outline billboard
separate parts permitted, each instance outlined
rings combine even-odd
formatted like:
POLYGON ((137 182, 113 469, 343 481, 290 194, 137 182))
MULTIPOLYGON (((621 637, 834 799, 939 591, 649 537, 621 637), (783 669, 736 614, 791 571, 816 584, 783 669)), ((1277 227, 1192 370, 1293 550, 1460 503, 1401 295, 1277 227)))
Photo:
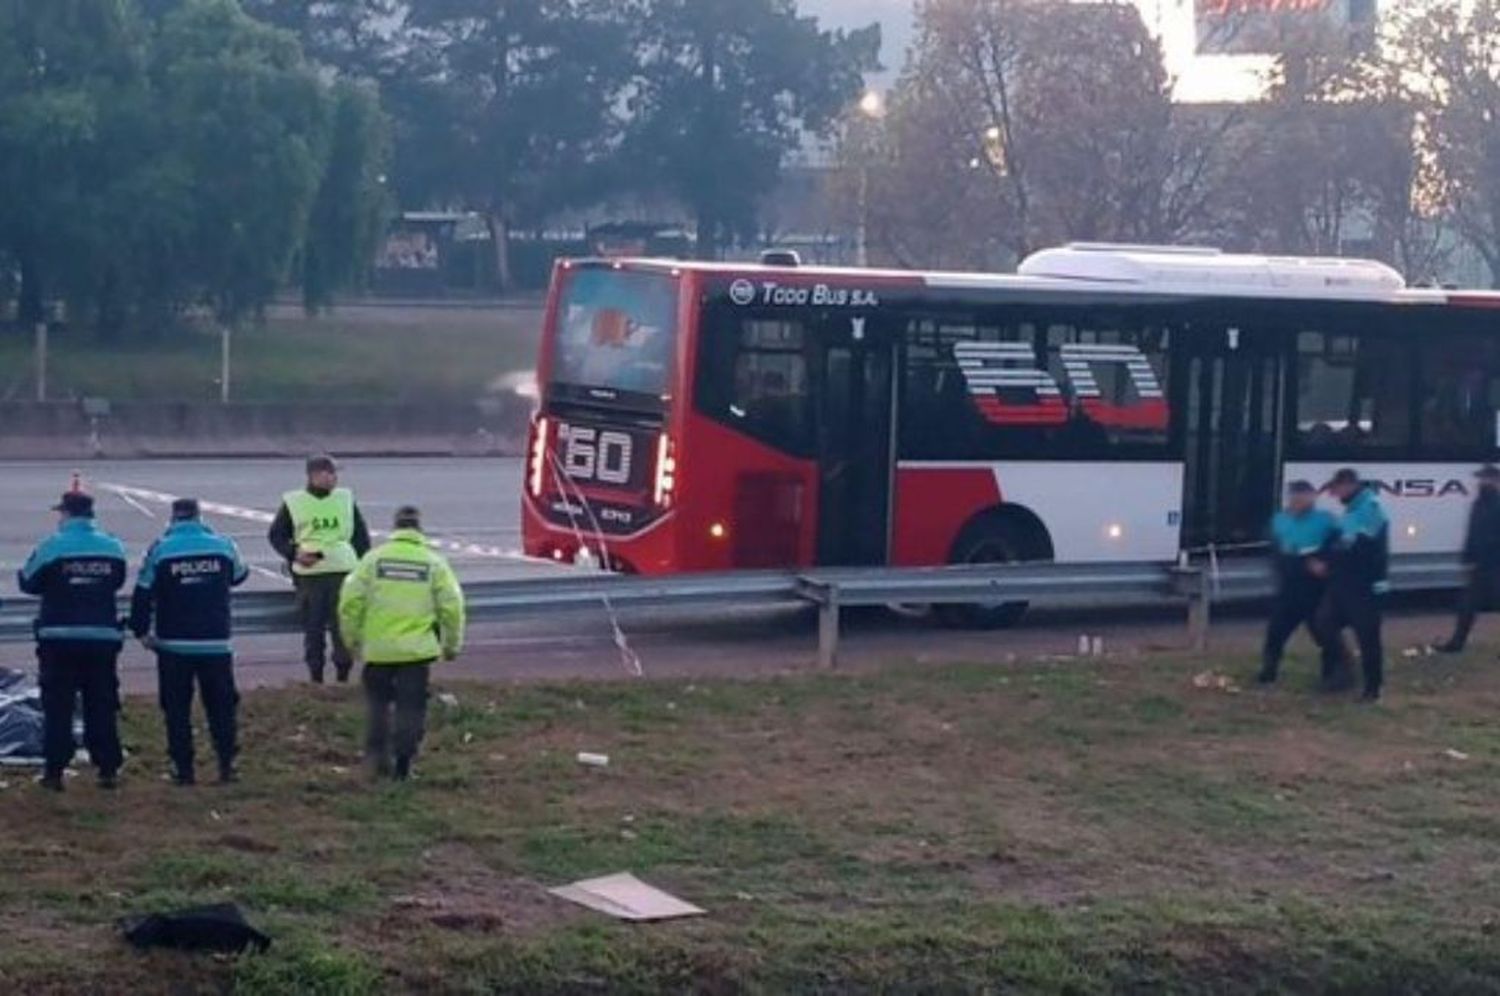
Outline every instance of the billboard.
POLYGON ((1284 50, 1289 42, 1308 37, 1344 37, 1353 45, 1367 44, 1375 35, 1377 0, 1195 0, 1196 52, 1206 55, 1274 54, 1284 50))

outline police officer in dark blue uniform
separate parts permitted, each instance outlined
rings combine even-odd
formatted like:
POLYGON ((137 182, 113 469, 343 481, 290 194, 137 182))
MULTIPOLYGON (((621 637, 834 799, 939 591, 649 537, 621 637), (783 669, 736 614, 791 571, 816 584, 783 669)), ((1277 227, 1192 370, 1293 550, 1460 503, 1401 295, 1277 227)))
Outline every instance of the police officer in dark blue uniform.
POLYGON ((1306 624, 1321 647, 1321 634, 1313 624, 1325 595, 1328 554, 1338 534, 1337 520, 1332 514, 1317 507, 1317 490, 1310 482, 1299 480, 1288 484, 1286 508, 1273 518, 1271 529, 1277 579, 1277 592, 1266 633, 1258 682, 1265 686, 1276 682, 1286 643, 1299 627, 1306 624))
POLYGON ((180 787, 195 784, 195 775, 191 712, 195 681, 200 692, 218 762, 220 783, 235 781, 237 691, 233 676, 231 638, 231 589, 244 581, 249 573, 235 544, 201 521, 198 501, 180 498, 172 504, 172 524, 146 554, 131 601, 130 631, 158 655, 159 701, 164 713, 173 778, 180 787))
POLYGON ((1389 520, 1374 491, 1365 484, 1354 469, 1340 469, 1330 483, 1329 490, 1344 506, 1337 540, 1332 549, 1328 593, 1317 619, 1324 650, 1324 686, 1327 691, 1346 691, 1353 683, 1340 651, 1343 628, 1352 628, 1359 648, 1364 680, 1362 699, 1368 702, 1378 701, 1383 687, 1383 603, 1388 592, 1389 520))
POLYGON ((44 721, 44 772, 39 784, 55 792, 63 789, 63 773, 74 756, 73 718, 77 699, 82 696, 85 743, 102 788, 115 788, 123 758, 117 723, 119 704, 117 661, 124 638, 114 599, 126 579, 126 556, 123 544, 96 524, 93 497, 76 489, 65 494, 54 510, 61 514, 59 529, 35 549, 17 576, 21 590, 42 599, 35 630, 44 721))

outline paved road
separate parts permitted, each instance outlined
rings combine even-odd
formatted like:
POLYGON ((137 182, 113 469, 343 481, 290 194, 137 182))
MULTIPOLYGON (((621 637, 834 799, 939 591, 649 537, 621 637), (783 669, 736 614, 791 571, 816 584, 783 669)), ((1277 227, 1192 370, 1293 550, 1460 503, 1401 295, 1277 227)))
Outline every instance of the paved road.
MULTIPOLYGON (((519 502, 522 468, 518 459, 436 459, 396 458, 351 461, 343 474, 344 482, 353 488, 372 529, 387 529, 396 506, 410 502, 422 507, 430 534, 441 541, 463 580, 493 579, 550 568, 525 561, 520 552, 519 502)), ((210 504, 207 518, 237 540, 254 569, 253 588, 287 587, 278 559, 265 542, 266 529, 284 491, 299 484, 302 472, 299 460, 231 460, 100 461, 81 465, 86 486, 98 496, 100 520, 126 542, 135 560, 164 526, 170 496, 190 495, 210 504)), ((74 465, 49 462, 0 463, 0 580, 2 591, 37 539, 55 526, 55 515, 48 510, 68 484, 74 465)))

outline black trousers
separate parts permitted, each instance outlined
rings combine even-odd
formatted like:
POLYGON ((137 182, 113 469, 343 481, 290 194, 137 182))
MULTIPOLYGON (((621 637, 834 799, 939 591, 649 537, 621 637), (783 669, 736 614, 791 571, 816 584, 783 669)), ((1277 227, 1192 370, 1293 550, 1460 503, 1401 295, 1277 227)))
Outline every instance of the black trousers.
POLYGON ((1454 632, 1448 644, 1454 649, 1463 649, 1480 612, 1494 609, 1500 602, 1500 565, 1474 565, 1469 570, 1465 586, 1461 592, 1454 632))
POLYGON ((1342 654, 1342 631, 1347 628, 1352 629, 1358 646, 1366 695, 1379 695, 1383 684, 1383 598, 1360 584, 1329 584, 1328 592, 1319 611, 1316 625, 1322 636, 1324 685, 1331 690, 1343 690, 1353 683, 1342 654))
POLYGON ((1306 625, 1321 651, 1323 645, 1322 634, 1315 624, 1317 614, 1325 596, 1325 585, 1318 582, 1284 583, 1276 594, 1268 622, 1262 651, 1263 675, 1274 679, 1279 670, 1286 644, 1299 627, 1306 625))
POLYGON ((74 641, 38 644, 39 681, 44 717, 44 761, 46 774, 60 774, 72 760, 76 749, 73 726, 76 702, 81 698, 83 706, 84 745, 100 775, 115 775, 124 761, 118 730, 118 714, 120 705, 117 663, 120 647, 112 643, 74 641))
POLYGON ((415 757, 424 735, 431 661, 417 664, 365 664, 362 675, 368 709, 368 718, 365 753, 367 759, 383 770, 388 767, 393 756, 398 761, 410 761, 415 757))
POLYGON ((221 769, 231 766, 237 753, 237 707, 239 698, 234 679, 232 656, 227 654, 203 655, 188 655, 158 652, 159 701, 164 714, 169 756, 178 775, 191 775, 194 770, 194 747, 191 715, 195 684, 201 696, 214 749, 221 769))
POLYGON ((352 668, 352 658, 341 635, 338 618, 338 605, 341 588, 346 575, 339 574, 293 575, 297 601, 304 638, 304 657, 311 679, 321 682, 325 670, 328 644, 331 640, 333 661, 338 678, 346 681, 352 668))

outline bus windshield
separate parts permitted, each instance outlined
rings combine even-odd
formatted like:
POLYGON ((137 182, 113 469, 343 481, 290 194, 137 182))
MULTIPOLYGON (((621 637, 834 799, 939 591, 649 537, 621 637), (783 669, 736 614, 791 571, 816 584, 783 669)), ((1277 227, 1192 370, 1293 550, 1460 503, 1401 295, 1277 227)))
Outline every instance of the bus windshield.
POLYGON ((568 277, 559 306, 552 383, 570 393, 581 392, 595 400, 625 399, 661 401, 668 392, 676 337, 677 279, 666 275, 599 268, 579 268, 568 277))

